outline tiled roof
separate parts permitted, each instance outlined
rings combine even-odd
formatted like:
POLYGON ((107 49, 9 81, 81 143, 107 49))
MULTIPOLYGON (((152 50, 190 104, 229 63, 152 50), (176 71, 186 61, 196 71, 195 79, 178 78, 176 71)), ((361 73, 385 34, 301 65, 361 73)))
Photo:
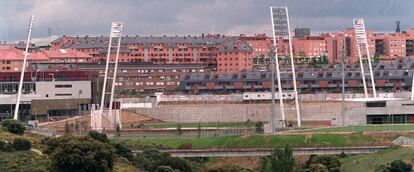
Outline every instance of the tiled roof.
MULTIPOLYGON (((211 47, 226 44, 222 48, 226 47, 229 51, 234 50, 233 45, 237 43, 241 50, 251 51, 251 48, 247 45, 239 41, 239 37, 235 37, 220 35, 207 35, 209 36, 197 37, 188 36, 180 37, 169 37, 165 36, 161 37, 138 37, 140 36, 132 37, 122 37, 121 42, 121 46, 125 47, 127 45, 136 44, 139 46, 150 47, 154 44, 161 44, 168 48, 172 48, 177 47, 181 44, 185 44, 191 47, 203 47, 201 46, 211 47)), ((87 36, 83 37, 77 37, 68 37, 71 41, 67 44, 62 46, 61 48, 72 48, 76 49, 89 48, 107 49, 109 41, 109 37, 91 37, 87 36)), ((63 38, 62 37, 53 41, 52 43, 56 43, 60 42, 63 38)), ((118 43, 116 38, 113 42, 114 46, 118 43)))
POLYGON ((81 52, 74 50, 67 49, 64 49, 60 50, 52 50, 44 51, 44 54, 49 57, 52 58, 86 58, 93 58, 89 54, 81 52))
MULTIPOLYGON (((13 61, 14 60, 23 60, 24 56, 24 51, 16 49, 14 46, 0 46, 0 60, 9 60, 13 61)), ((37 53, 29 53, 28 58, 28 60, 37 60, 41 61, 44 60, 48 60, 48 58, 45 54, 40 52, 35 52, 37 53)))
MULTIPOLYGON (((30 52, 28 56, 28 60, 30 60, 35 61, 33 60, 42 61, 48 61, 50 57, 51 58, 91 58, 93 57, 85 53, 76 51, 77 50, 71 50, 67 49, 69 50, 50 50, 31 53, 30 52)), ((17 49, 13 46, 7 46, 1 45, 0 48, 0 60, 23 60, 24 51, 22 50, 17 49)))

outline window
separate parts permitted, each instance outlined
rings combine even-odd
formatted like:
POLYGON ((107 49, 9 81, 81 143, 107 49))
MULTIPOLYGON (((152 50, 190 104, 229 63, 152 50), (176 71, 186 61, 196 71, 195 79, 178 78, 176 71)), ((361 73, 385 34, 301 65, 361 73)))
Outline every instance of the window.
POLYGON ((59 84, 54 86, 56 87, 54 88, 72 88, 72 85, 70 84, 59 84))
POLYGON ((68 93, 66 94, 55 94, 55 96, 72 96, 72 94, 68 93))
POLYGON ((384 101, 380 101, 378 102, 368 102, 366 103, 366 107, 386 107, 386 102, 384 101))

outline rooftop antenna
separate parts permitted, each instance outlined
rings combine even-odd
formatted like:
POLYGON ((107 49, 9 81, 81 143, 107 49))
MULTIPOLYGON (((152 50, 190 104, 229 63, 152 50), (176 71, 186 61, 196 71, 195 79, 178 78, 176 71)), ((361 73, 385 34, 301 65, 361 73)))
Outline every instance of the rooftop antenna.
POLYGON ((32 27, 34 22, 34 16, 32 15, 30 19, 30 21, 28 33, 26 44, 23 61, 23 65, 22 67, 20 79, 17 98, 14 114, 14 115, 13 119, 18 120, 18 118, 19 108, 22 91, 23 82, 26 65, 27 62, 28 50, 30 42, 31 35, 32 31, 32 27))
POLYGON ((341 106, 341 110, 342 126, 345 126, 345 66, 344 62, 345 58, 347 55, 346 37, 347 36, 344 36, 343 50, 342 54, 341 63, 342 81, 342 85, 341 106))
POLYGON ((48 35, 49 43, 51 43, 51 33, 52 31, 50 27, 48 29, 48 35))
POLYGON ((401 32, 400 23, 400 21, 396 21, 396 32, 401 32))

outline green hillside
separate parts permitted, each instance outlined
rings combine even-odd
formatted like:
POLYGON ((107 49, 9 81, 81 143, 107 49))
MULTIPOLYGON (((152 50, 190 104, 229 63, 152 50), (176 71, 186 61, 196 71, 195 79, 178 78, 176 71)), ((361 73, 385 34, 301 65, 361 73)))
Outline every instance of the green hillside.
POLYGON ((381 165, 389 163, 395 160, 403 160, 403 161, 411 163, 414 159, 414 148, 412 147, 404 147, 400 146, 398 147, 394 147, 371 154, 363 155, 356 155, 341 159, 341 161, 343 164, 341 168, 343 172, 374 172, 376 168, 377 168, 381 165))

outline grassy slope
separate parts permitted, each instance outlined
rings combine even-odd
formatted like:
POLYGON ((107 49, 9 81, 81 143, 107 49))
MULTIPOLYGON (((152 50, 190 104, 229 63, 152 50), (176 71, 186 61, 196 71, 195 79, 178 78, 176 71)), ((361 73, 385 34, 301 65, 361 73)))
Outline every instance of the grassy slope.
POLYGON ((50 163, 49 159, 45 156, 41 156, 31 151, 15 151, 11 152, 0 152, 0 171, 6 171, 10 172, 17 171, 15 172, 26 171, 48 171, 47 168, 48 167, 50 163))
MULTIPOLYGON (((47 171, 48 166, 50 165, 50 161, 46 155, 41 156, 36 153, 32 151, 14 151, 10 152, 0 152, 0 172, 6 171, 9 172, 17 171, 15 172, 26 171, 47 171)), ((10 142, 12 142, 14 138, 23 137, 27 139, 31 140, 33 148, 40 150, 42 150, 43 145, 40 144, 41 137, 36 135, 30 134, 26 134, 23 136, 16 135, 8 132, 6 132, 0 129, 0 140, 4 140, 10 142)), ((138 171, 132 164, 126 161, 121 158, 117 158, 119 159, 115 163, 114 172, 121 172, 138 171)))
POLYGON ((341 168, 343 172, 373 172, 377 166, 391 162, 398 159, 403 160, 407 162, 411 162, 411 161, 414 157, 414 148, 410 147, 392 147, 394 148, 387 149, 376 153, 365 155, 356 155, 341 159, 342 164, 343 162, 342 168, 341 168))
POLYGON ((137 148, 143 145, 160 144, 166 147, 172 148, 176 148, 182 144, 191 143, 193 148, 197 149, 218 148, 268 148, 282 146, 288 144, 294 147, 336 146, 347 146, 370 145, 376 145, 388 143, 396 138, 394 135, 381 137, 369 135, 365 135, 361 133, 356 133, 352 134, 319 134, 285 135, 260 135, 238 136, 215 137, 209 138, 196 138, 190 139, 186 138, 180 139, 146 139, 122 138, 114 138, 113 141, 117 141, 124 142, 129 148, 137 148))

